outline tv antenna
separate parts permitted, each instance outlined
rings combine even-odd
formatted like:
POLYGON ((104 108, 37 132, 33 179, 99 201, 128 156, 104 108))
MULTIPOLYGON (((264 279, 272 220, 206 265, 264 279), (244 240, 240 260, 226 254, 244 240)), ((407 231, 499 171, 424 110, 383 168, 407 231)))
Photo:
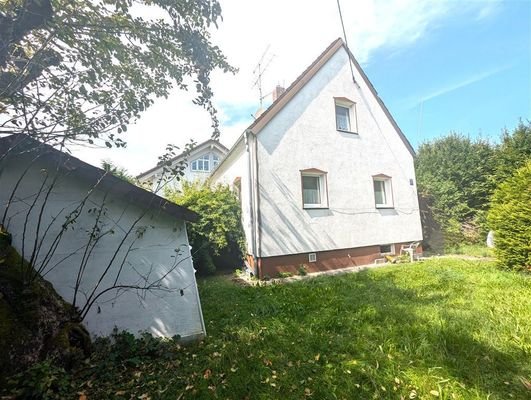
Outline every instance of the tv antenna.
POLYGON ((263 100, 269 93, 263 96, 263 76, 267 69, 270 65, 275 56, 274 54, 268 56, 268 52, 270 47, 268 44, 260 59, 253 71, 253 75, 256 76, 256 80, 254 82, 252 87, 258 87, 259 97, 260 109, 262 109, 263 104, 263 100))

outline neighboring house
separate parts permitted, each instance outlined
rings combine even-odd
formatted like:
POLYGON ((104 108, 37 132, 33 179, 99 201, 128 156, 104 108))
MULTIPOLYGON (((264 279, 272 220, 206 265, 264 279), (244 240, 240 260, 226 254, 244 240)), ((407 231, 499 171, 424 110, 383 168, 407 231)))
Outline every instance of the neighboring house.
POLYGON ((248 245, 248 264, 252 272, 261 277, 276 277, 281 270, 297 273, 302 265, 309 271, 327 270, 371 263, 389 254, 399 254, 402 244, 422 240, 422 234, 413 160, 414 150, 399 128, 359 65, 340 38, 328 47, 279 98, 247 128, 211 176, 211 182, 231 184, 241 200, 244 228, 248 245))
POLYGON ((87 313, 84 322, 92 335, 110 335, 115 327, 135 333, 146 331, 158 336, 170 337, 178 335, 187 340, 204 336, 205 329, 186 229, 185 221, 196 221, 197 214, 56 149, 23 135, 0 138, 0 221, 12 235, 14 247, 41 272, 63 298, 72 303, 87 313), (91 301, 94 305, 88 312, 85 306, 91 301))
MULTIPOLYGON (((176 166, 183 162, 187 164, 184 170, 184 174, 181 179, 190 182, 195 181, 199 181, 203 182, 224 157, 229 150, 217 140, 211 139, 195 146, 188 154, 182 153, 171 160, 171 165, 176 166)), ((169 176, 164 171, 163 166, 158 165, 138 175, 137 178, 142 184, 145 184, 152 188, 152 190, 158 192, 161 185, 161 178, 169 176)), ((170 183, 175 187, 180 188, 180 181, 170 183)))

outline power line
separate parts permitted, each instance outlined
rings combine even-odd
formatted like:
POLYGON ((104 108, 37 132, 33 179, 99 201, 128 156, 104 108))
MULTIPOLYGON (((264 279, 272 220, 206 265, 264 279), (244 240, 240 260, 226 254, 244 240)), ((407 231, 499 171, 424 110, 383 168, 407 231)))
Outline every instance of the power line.
POLYGON ((345 42, 345 45, 349 54, 348 53, 349 59, 349 64, 353 81, 357 86, 357 83, 354 74, 351 57, 350 52, 351 54, 348 44, 348 42, 344 23, 340 4, 340 0, 337 0, 337 5, 341 24, 343 33, 343 37, 345 42))

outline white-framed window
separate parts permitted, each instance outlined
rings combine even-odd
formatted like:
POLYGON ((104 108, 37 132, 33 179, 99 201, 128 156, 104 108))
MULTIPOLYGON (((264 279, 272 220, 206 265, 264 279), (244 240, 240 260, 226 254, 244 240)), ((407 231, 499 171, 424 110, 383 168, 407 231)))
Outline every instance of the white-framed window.
POLYGON ((374 190, 375 204, 376 208, 393 208, 393 199, 392 192, 391 177, 383 175, 373 176, 373 184, 374 190))
POLYGON ((317 260, 316 253, 310 253, 308 254, 309 258, 308 257, 309 261, 310 262, 316 262, 317 260))
POLYGON ((303 203, 303 208, 328 208, 328 202, 326 182, 326 172, 314 169, 301 171, 301 180, 303 203))
POLYGON ((357 122, 356 107, 356 103, 346 98, 335 98, 335 106, 336 128, 338 131, 354 133, 357 133, 357 122))
POLYGON ((204 172, 209 172, 215 168, 219 164, 220 160, 219 154, 211 153, 207 153, 192 161, 191 164, 191 170, 195 172, 197 171, 204 172))
POLYGON ((395 253, 395 248, 394 244, 387 244, 383 245, 380 245, 380 254, 383 255, 394 255, 395 253))
POLYGON ((209 172, 210 170, 210 154, 205 154, 191 162, 191 167, 192 171, 200 171, 209 172))
POLYGON ((216 168, 219 163, 220 160, 218 155, 214 153, 212 153, 212 169, 216 168))

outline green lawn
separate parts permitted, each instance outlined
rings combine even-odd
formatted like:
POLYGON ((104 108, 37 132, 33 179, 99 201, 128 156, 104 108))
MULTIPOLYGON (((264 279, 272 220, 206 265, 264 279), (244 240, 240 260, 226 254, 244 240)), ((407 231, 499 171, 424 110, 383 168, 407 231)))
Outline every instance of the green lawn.
POLYGON ((97 354, 89 365, 73 380, 71 392, 85 392, 89 398, 140 398, 145 395, 153 399, 395 399, 530 399, 531 390, 524 387, 531 379, 531 277, 498 270, 490 262, 452 259, 440 259, 421 263, 385 267, 356 274, 318 278, 296 283, 263 287, 239 287, 223 277, 200 280, 200 289, 208 337, 202 344, 183 347, 167 342, 162 352, 155 349, 150 340, 136 345, 143 350, 120 358, 116 349, 97 354))
POLYGON ((484 245, 463 244, 459 246, 445 251, 446 254, 450 254, 463 255, 475 257, 494 257, 494 249, 488 247, 484 245))

